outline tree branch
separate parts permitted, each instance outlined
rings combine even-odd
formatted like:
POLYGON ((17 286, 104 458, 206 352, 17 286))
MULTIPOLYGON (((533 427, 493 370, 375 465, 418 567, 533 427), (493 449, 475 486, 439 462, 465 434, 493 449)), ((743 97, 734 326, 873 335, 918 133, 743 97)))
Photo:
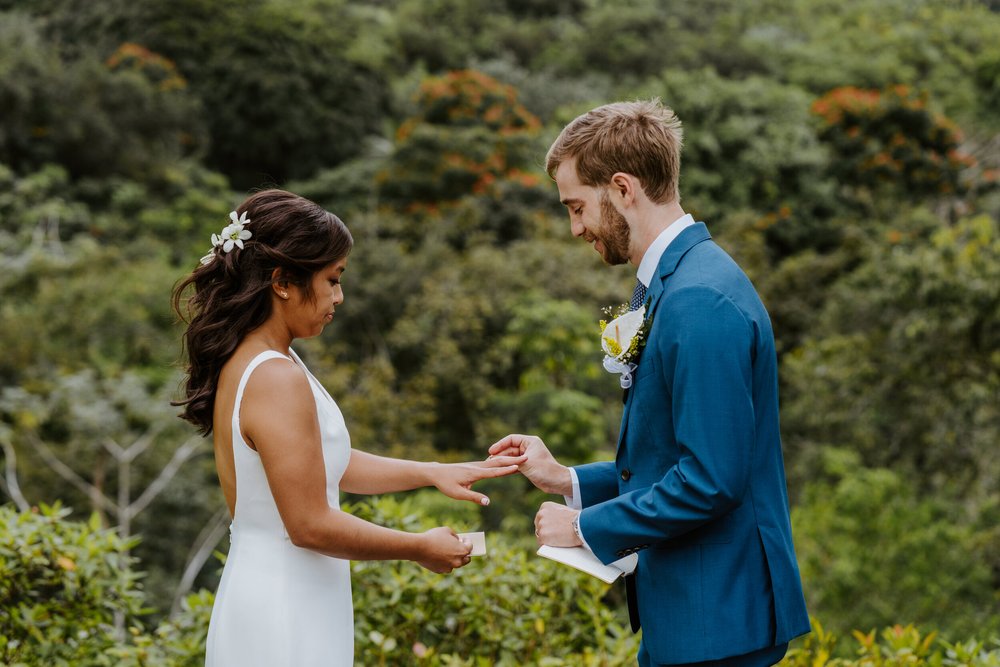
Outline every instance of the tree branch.
POLYGON ((176 450, 173 456, 157 477, 145 490, 139 497, 126 508, 126 512, 129 518, 133 518, 147 506, 166 486, 177 473, 184 462, 200 449, 204 441, 199 435, 190 439, 183 445, 176 450))
POLYGON ((122 461, 125 456, 125 450, 116 442, 110 438, 103 438, 101 441, 102 446, 113 456, 116 461, 122 461))
POLYGON ((139 457, 153 442, 156 436, 163 430, 163 425, 152 427, 141 436, 126 449, 124 451, 124 456, 128 461, 132 461, 139 457))
POLYGON ((21 492, 17 478, 16 459, 16 452, 13 446, 5 437, 0 440, 0 447, 2 447, 5 457, 5 478, 0 483, 3 487, 4 492, 9 496, 21 511, 25 511, 29 509, 30 505, 21 492))
POLYGON ((225 534, 230 522, 229 518, 228 507, 224 506, 211 517, 197 537, 192 546, 185 569, 176 590, 171 608, 171 617, 179 611, 182 599, 190 590, 196 578, 214 549, 225 534))
POLYGON ((58 458, 44 442, 33 433, 30 437, 37 451, 49 466, 57 473, 84 493, 97 505, 106 511, 117 514, 119 509, 117 505, 106 497, 94 486, 84 479, 58 458))

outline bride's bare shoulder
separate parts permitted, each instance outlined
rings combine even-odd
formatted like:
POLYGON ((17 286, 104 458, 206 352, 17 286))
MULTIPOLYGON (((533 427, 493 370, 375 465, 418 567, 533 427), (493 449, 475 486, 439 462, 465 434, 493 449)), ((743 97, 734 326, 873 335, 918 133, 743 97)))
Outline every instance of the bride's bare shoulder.
MULTIPOLYGON (((279 352, 281 355, 262 361, 254 370, 247 382, 245 394, 248 398, 255 395, 280 396, 286 392, 310 391, 308 380, 302 368, 289 356, 279 352)), ((228 365, 232 364, 231 372, 238 382, 248 365, 263 352, 272 351, 267 348, 248 347, 247 349, 237 349, 228 365)), ((225 366, 222 372, 227 372, 225 366)))

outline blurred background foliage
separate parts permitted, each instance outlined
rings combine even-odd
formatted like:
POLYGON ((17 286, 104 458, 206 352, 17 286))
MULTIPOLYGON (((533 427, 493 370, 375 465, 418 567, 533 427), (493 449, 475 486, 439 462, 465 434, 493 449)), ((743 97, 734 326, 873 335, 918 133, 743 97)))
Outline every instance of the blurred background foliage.
MULTIPOLYGON (((685 122, 682 201, 753 278, 774 320, 780 359, 785 450, 796 542, 815 632, 788 656, 788 663, 820 665, 858 654, 865 663, 997 664, 990 641, 1000 630, 1000 4, 973 0, 712 0, 707 2, 576 0, 295 0, 99 0, 0 0, 0 432, 3 516, 0 652, 12 664, 197 664, 212 596, 220 570, 212 550, 226 551, 225 518, 208 445, 176 418, 167 401, 179 390, 180 327, 169 308, 170 287, 195 265, 230 209, 253 189, 276 185, 308 196, 347 220, 357 242, 344 283, 347 300, 327 334, 297 347, 344 409, 355 447, 428 461, 474 459, 506 432, 538 432, 567 464, 610 457, 620 418, 620 392, 601 367, 596 335, 601 309, 628 297, 632 268, 608 268, 572 236, 542 163, 547 145, 574 115, 611 100, 659 95, 685 122), (86 584, 66 579, 87 566, 86 584)), ((355 563, 359 664, 627 664, 635 648, 618 591, 531 558, 531 516, 544 497, 516 477, 482 484, 494 501, 488 509, 458 507, 431 494, 351 503, 352 511, 390 525, 487 529, 496 541, 494 555, 444 580, 403 564, 355 563)))

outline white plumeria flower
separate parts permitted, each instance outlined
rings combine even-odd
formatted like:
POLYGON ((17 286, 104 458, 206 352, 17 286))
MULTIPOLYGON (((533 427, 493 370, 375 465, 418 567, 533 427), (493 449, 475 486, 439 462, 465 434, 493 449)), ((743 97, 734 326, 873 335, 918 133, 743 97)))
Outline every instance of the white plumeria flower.
POLYGON ((243 227, 250 222, 245 211, 239 216, 233 210, 230 214, 230 218, 233 222, 224 229, 221 235, 223 251, 228 253, 236 246, 243 250, 245 241, 252 237, 252 233, 243 227))
POLYGON ((244 228, 250 221, 247 217, 247 212, 237 215, 236 211, 231 211, 229 216, 232 223, 223 228, 220 234, 211 234, 211 241, 213 249, 199 261, 203 265, 211 264, 216 255, 214 248, 220 248, 227 254, 235 247, 244 248, 244 242, 252 237, 252 233, 244 228))

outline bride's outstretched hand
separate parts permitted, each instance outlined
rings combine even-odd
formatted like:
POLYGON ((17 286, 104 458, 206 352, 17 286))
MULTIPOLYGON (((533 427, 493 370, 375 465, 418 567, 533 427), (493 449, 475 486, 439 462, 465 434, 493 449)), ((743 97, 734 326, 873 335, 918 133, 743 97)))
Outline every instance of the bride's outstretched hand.
POLYGON ((499 456, 484 461, 450 464, 443 464, 435 471, 434 486, 447 496, 459 500, 468 500, 485 506, 489 504, 489 498, 483 494, 472 490, 471 485, 483 479, 506 476, 518 472, 520 464, 526 461, 526 456, 499 456))

